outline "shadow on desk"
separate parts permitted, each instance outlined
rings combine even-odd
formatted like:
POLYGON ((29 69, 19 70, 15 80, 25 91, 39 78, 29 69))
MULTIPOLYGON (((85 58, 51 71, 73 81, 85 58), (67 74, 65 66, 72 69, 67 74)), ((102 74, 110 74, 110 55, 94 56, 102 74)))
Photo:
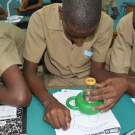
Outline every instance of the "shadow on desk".
POLYGON ((27 29, 28 25, 29 22, 21 22, 23 21, 16 23, 16 26, 22 29, 27 29))

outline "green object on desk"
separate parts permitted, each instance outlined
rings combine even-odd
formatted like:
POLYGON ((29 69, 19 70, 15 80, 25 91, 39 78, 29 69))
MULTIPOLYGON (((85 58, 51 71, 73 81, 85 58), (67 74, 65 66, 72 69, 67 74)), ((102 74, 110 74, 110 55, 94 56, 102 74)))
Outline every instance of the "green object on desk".
MULTIPOLYGON (((40 102, 33 96, 32 95, 32 100, 28 108, 27 109, 27 135, 56 135, 55 132, 55 131, 50 125, 43 121, 44 109, 40 102)), ((131 100, 131 96, 127 95, 129 94, 124 94, 123 96, 116 104, 113 108, 112 110, 115 116, 119 122, 121 126, 121 130, 120 135, 121 135, 129 131, 134 128, 135 128, 135 105, 131 100)), ((51 94, 52 94, 58 91, 61 91, 62 88, 52 88, 48 89, 51 94)), ((80 87, 76 87, 72 88, 67 88, 70 89, 81 90, 84 88, 80 87)))
POLYGON ((90 103, 83 100, 82 96, 82 92, 80 93, 76 96, 69 97, 66 102, 66 104, 69 108, 74 110, 78 110, 83 113, 85 114, 92 115, 99 113, 99 110, 92 110, 92 108, 100 105, 103 104, 103 101, 98 101, 92 102, 90 103), (70 104, 70 101, 73 101, 71 100, 75 100, 75 104, 77 105, 73 106, 70 104))

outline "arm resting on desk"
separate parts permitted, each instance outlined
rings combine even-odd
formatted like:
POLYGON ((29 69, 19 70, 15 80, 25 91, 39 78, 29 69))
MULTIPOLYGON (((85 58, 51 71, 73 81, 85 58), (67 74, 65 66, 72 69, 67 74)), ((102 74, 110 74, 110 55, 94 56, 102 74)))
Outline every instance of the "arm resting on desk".
POLYGON ((31 62, 25 59, 24 62, 24 69, 23 67, 24 76, 32 93, 38 98, 44 107, 45 108, 44 119, 47 123, 51 124, 54 128, 69 128, 69 124, 71 119, 70 116, 70 112, 65 106, 60 103, 50 94, 49 93, 46 88, 45 85, 42 80, 38 77, 36 72, 38 63, 35 63, 31 62))
POLYGON ((7 12, 5 12, 0 6, 0 19, 4 18, 2 17, 7 17, 7 12))
POLYGON ((25 10, 37 9, 41 8, 43 5, 43 4, 42 0, 38 0, 38 3, 34 5, 28 6, 28 0, 23 0, 22 3, 22 8, 27 9, 25 10))

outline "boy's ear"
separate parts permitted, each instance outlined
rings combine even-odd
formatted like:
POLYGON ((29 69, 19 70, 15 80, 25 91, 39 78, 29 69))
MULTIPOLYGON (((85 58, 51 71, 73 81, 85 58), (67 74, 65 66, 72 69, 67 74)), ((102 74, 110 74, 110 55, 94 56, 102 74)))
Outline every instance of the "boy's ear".
POLYGON ((62 7, 60 6, 58 6, 58 10, 60 18, 62 19, 62 7))

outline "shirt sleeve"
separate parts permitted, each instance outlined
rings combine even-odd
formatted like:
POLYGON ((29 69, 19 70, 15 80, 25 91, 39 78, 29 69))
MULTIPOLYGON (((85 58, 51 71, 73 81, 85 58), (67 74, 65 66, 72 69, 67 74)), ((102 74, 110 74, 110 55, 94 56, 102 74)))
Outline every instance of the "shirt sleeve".
POLYGON ((18 48, 17 50, 16 44, 12 39, 8 38, 1 38, 0 41, 0 77, 4 71, 11 66, 16 64, 18 65, 22 65, 22 62, 20 57, 18 53, 18 48))
POLYGON ((42 20, 40 15, 38 14, 40 13, 35 12, 31 17, 29 23, 27 31, 26 41, 25 44, 23 56, 25 59, 35 63, 39 63, 40 60, 45 50, 46 46, 46 40, 44 34, 44 29, 42 20))
POLYGON ((107 53, 109 49, 112 39, 113 33, 113 21, 110 17, 108 22, 106 19, 104 22, 105 24, 106 25, 102 24, 98 27, 102 27, 103 28, 99 30, 101 31, 99 36, 94 46, 93 47, 93 53, 92 60, 98 62, 105 62, 107 53), (105 26, 102 26, 103 25, 105 26))
POLYGON ((112 0, 111 5, 112 9, 114 7, 118 7, 117 6, 116 0, 112 0))
POLYGON ((129 69, 131 65, 130 58, 131 60, 131 46, 129 42, 126 42, 126 41, 123 35, 121 34, 125 32, 126 31, 122 31, 123 27, 121 23, 119 23, 117 27, 117 36, 114 42, 112 49, 110 60, 110 71, 118 73, 128 73, 129 69))

